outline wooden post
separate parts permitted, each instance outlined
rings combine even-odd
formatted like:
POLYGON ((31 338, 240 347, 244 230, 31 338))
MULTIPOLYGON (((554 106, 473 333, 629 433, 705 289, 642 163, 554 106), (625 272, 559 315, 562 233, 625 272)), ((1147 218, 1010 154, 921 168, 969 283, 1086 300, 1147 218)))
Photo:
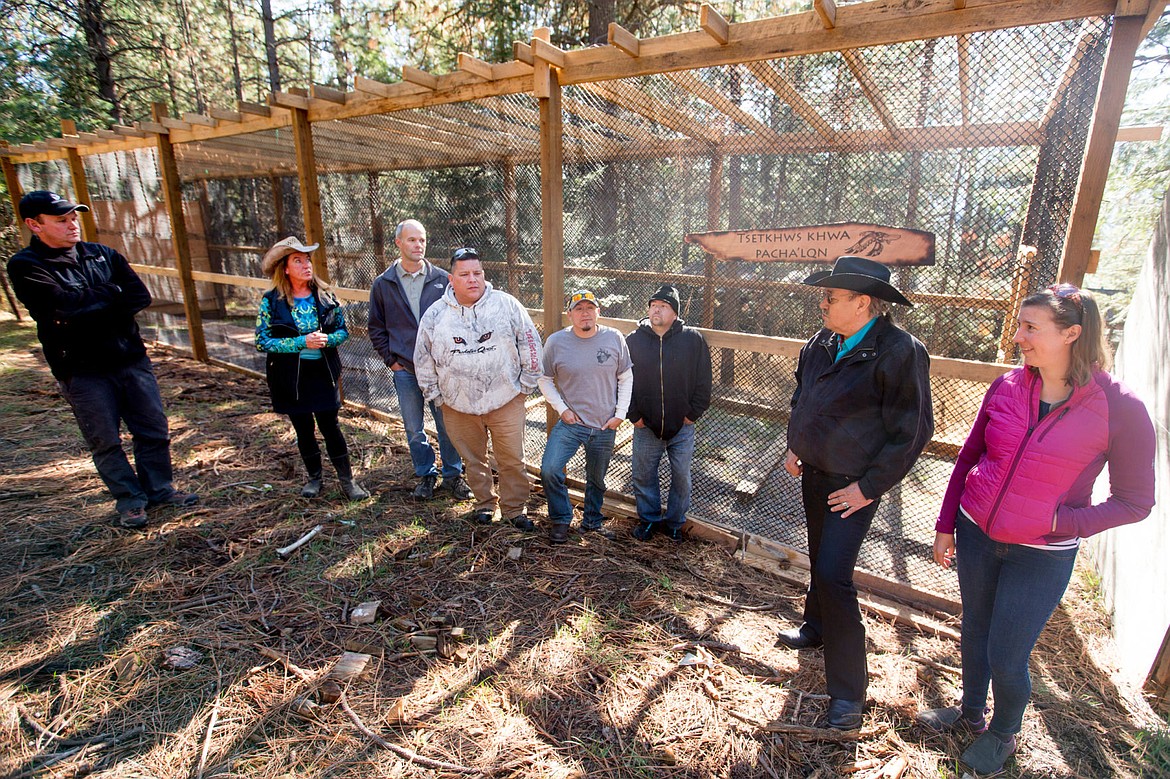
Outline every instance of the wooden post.
POLYGON ((1020 310, 1022 300, 1032 292, 1033 277, 1038 255, 1035 247, 1021 245, 1017 257, 1017 264, 1013 278, 1008 307, 1005 310, 997 361, 1006 362, 1012 357, 1011 353, 1016 325, 1016 318, 1020 310))
POLYGON ((269 178, 272 191, 274 215, 276 228, 277 240, 286 237, 286 232, 284 208, 282 178, 272 174, 269 178))
POLYGON ((518 197, 516 181, 516 167, 514 162, 508 158, 503 165, 503 192, 505 208, 505 240, 508 289, 514 294, 518 289, 518 278, 515 266, 519 260, 518 239, 518 197))
POLYGON ((307 244, 321 244, 313 254, 313 262, 316 273, 322 280, 330 281, 323 241, 324 233, 321 215, 319 191, 311 126, 308 120, 307 111, 299 108, 290 108, 293 134, 300 188, 303 219, 306 232, 305 240, 307 244))
MULTIPOLYGON (((157 133, 159 164, 165 203, 168 212, 172 233, 172 241, 176 257, 183 296, 189 337, 193 355, 198 361, 207 362, 208 358, 196 288, 193 278, 189 244, 183 208, 181 185, 174 149, 168 133, 157 133)), ((160 123, 167 113, 164 103, 154 103, 152 107, 153 122, 160 123)))
POLYGON ((378 194, 378 172, 368 172, 367 177, 367 197, 370 214, 371 239, 374 247, 379 272, 385 268, 385 237, 379 205, 380 201, 378 194))
POLYGON ((1058 281, 1081 285, 1090 260, 1090 253, 1130 77, 1136 51, 1143 38, 1144 16, 1114 17, 1112 35, 1103 68, 1087 144, 1058 273, 1058 281))
MULTIPOLYGON (((564 291, 563 158, 561 90, 556 69, 547 68, 548 96, 539 98, 542 230, 543 302, 543 329, 545 338, 561 328, 564 291)), ((547 409, 547 423, 550 430, 558 415, 550 405, 547 409)))
MULTIPOLYGON (((19 201, 23 195, 21 186, 14 166, 9 156, 0 156, 0 167, 2 167, 13 211, 13 217, 15 222, 19 227, 22 245, 27 245, 31 238, 31 233, 20 217, 19 208, 19 201)), ((23 320, 19 306, 10 287, 6 273, 0 267, 0 278, 6 298, 18 322, 23 320)), ((7 149, 9 144, 0 138, 0 148, 7 149)))
MULTIPOLYGON (((199 183, 199 196, 201 225, 208 254, 208 267, 211 272, 218 273, 224 273, 222 253, 212 247, 210 223, 209 222, 210 198, 207 181, 202 179, 199 183)), ((217 316, 222 317, 226 311, 224 285, 217 284, 213 286, 217 316)))
MULTIPOLYGON (((72 179, 75 202, 86 205, 90 210, 78 213, 80 219, 84 241, 98 242, 98 233, 83 163, 77 149, 73 147, 66 147, 66 156, 72 179)), ((77 135, 75 121, 67 119, 60 120, 62 136, 71 135, 77 135)))
POLYGON ((1143 688, 1150 699, 1150 705, 1156 711, 1163 714, 1170 713, 1170 630, 1167 630, 1162 643, 1145 681, 1143 688))
MULTIPOLYGON (((707 231, 717 230, 720 224, 723 174, 725 157, 722 153, 716 152, 711 155, 708 194, 707 231)), ((706 287, 704 293, 704 308, 702 320, 702 327, 714 328, 716 301, 716 258, 708 252, 705 259, 705 269, 706 287)))

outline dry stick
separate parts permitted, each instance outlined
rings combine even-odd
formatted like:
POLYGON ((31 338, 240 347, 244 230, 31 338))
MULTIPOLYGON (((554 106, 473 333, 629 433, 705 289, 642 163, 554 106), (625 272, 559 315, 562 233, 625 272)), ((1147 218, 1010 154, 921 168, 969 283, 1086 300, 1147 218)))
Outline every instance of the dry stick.
POLYGON ((281 548, 276 551, 278 557, 285 559, 298 549, 310 541, 323 530, 323 525, 319 524, 296 541, 289 545, 281 548))
POLYGON ((927 658, 915 655, 907 655, 907 658, 913 661, 946 673, 961 676, 962 672, 961 669, 934 661, 927 658))
POLYGON ((211 746, 213 733, 218 719, 221 697, 217 696, 209 721, 199 761, 194 775, 196 779, 202 779, 206 762, 211 746))
POLYGON ((428 758, 417 754, 403 747, 390 743, 367 727, 360 717, 349 705, 344 692, 338 702, 342 709, 360 731, 378 745, 396 754, 401 758, 425 767, 465 774, 481 774, 482 770, 474 768, 428 758))
POLYGON ((138 726, 123 734, 116 736, 105 735, 86 740, 83 744, 69 750, 51 755, 38 766, 31 766, 21 772, 7 775, 4 779, 26 779, 49 767, 65 760, 88 749, 93 752, 102 750, 143 734, 146 729, 142 726, 138 726))

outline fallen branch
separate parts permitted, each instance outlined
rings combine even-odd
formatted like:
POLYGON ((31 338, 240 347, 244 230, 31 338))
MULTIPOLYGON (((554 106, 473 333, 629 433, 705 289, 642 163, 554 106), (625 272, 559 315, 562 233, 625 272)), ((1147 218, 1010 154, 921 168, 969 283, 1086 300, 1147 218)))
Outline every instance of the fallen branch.
POLYGON ((277 556, 282 559, 287 559, 294 552, 306 544, 310 541, 323 530, 323 525, 317 525, 311 530, 296 541, 289 545, 276 550, 277 556))
POLYGON ((916 655, 907 655, 908 659, 918 663, 940 671, 958 676, 962 676, 962 669, 950 666, 916 655))
POLYGON ((92 753, 111 747, 135 737, 142 735, 146 730, 142 725, 115 737, 109 734, 84 740, 81 744, 65 751, 46 756, 45 760, 36 766, 31 766, 20 772, 8 775, 3 779, 26 779, 33 776, 47 768, 88 750, 92 753))
POLYGON ((217 696, 209 721, 201 753, 194 776, 197 779, 202 779, 207 758, 211 747, 213 734, 218 720, 221 699, 217 696))
POLYGON ((464 774, 481 774, 482 770, 474 768, 437 760, 419 755, 412 751, 389 742, 368 728, 359 716, 349 705, 344 692, 338 702, 342 709, 360 731, 378 745, 394 753, 407 761, 430 768, 464 774))
POLYGON ((270 648, 260 645, 256 645, 257 650, 261 655, 270 659, 281 663, 286 669, 306 682, 310 682, 315 681, 316 675, 296 665, 284 655, 270 648))

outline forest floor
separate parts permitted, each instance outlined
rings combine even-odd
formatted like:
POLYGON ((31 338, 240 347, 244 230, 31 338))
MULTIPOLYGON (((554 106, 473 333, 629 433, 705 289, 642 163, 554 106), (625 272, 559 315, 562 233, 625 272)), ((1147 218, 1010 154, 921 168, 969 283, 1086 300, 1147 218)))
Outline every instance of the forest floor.
MULTIPOLYGON (((854 736, 825 741, 821 654, 774 649, 774 634, 797 620, 803 593, 706 542, 631 541, 629 520, 610 520, 619 540, 573 535, 563 547, 547 543, 543 500, 535 494, 529 508, 538 532, 469 524, 470 503, 411 501, 413 477, 401 430, 347 409, 344 426, 371 500, 347 504, 329 473, 325 494, 315 501, 298 497, 301 473, 289 424, 269 411, 262 381, 160 350, 151 351, 170 418, 178 485, 203 496, 197 508, 157 510, 144 532, 120 529, 71 416, 40 355, 33 326, 0 318, 0 529, 0 777, 387 777, 475 775, 563 777, 962 777, 963 737, 928 735, 913 724, 916 709, 953 703, 958 693, 958 644, 867 615, 871 685, 863 729, 854 736), (371 656, 363 671, 339 684, 327 677, 345 651, 371 656), (348 618, 359 603, 382 601, 376 622, 354 627, 348 618), (323 531, 285 560, 275 552, 319 524, 323 531)), ((1135 691, 1117 682, 1107 624, 1090 573, 1081 570, 1032 658, 1035 689, 1018 752, 1004 774, 1020 778, 1170 776, 1170 736, 1135 691)))

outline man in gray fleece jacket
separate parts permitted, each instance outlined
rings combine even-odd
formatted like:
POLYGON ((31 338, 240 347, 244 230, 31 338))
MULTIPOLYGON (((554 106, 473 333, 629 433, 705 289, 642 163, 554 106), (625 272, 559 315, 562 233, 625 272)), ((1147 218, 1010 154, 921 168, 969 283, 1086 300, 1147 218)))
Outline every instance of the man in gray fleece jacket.
POLYGON ((480 255, 470 246, 453 252, 448 278, 451 285, 440 300, 422 314, 414 354, 416 378, 425 398, 441 409, 449 437, 463 459, 466 477, 476 500, 474 520, 482 524, 492 523, 498 505, 502 516, 518 528, 531 531, 534 526, 525 514, 530 485, 524 464, 525 397, 535 390, 542 371, 543 352, 540 335, 522 304, 511 295, 495 289, 485 280, 480 255), (489 433, 499 475, 499 496, 495 491, 487 452, 489 433))

